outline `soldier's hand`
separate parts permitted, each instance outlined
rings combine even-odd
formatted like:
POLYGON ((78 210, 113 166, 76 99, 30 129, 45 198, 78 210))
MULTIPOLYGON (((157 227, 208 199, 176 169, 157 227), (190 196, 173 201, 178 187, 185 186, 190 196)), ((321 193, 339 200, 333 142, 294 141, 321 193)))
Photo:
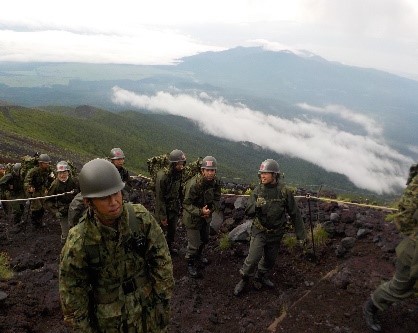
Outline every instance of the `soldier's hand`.
POLYGON ((161 223, 163 226, 167 226, 168 225, 168 221, 166 217, 165 219, 163 219, 162 218, 161 223))
POLYGON ((36 190, 35 189, 33 186, 29 186, 27 190, 27 192, 32 193, 36 190))
POLYGON ((207 206, 206 204, 201 210, 201 215, 203 218, 207 218, 210 217, 211 211, 207 206))

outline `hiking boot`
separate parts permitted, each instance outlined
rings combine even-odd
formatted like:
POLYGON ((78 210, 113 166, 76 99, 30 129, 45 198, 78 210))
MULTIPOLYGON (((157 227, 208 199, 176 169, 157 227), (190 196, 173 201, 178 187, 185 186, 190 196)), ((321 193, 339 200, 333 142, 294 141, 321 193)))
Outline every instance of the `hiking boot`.
POLYGON ((248 282, 248 277, 242 277, 240 281, 237 284, 234 289, 234 292, 233 292, 235 296, 239 296, 241 294, 248 282))
POLYGON ((374 304, 370 297, 366 302, 363 307, 363 312, 366 323, 369 328, 375 332, 380 332, 381 330, 381 326, 377 318, 377 315, 378 309, 374 304))
POLYGON ((194 278, 198 278, 199 276, 197 269, 195 265, 194 260, 189 260, 188 263, 188 272, 190 276, 190 277, 194 278))
POLYGON ((257 290, 261 289, 263 285, 271 289, 275 287, 275 284, 268 278, 263 274, 257 273, 254 280, 254 286, 257 290))

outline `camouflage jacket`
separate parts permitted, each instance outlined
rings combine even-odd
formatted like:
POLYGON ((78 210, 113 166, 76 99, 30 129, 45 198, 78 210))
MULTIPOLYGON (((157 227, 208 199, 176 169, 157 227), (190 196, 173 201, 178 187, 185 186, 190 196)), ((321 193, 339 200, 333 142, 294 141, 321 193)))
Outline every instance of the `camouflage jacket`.
POLYGON ((160 169, 157 174, 155 186, 155 206, 155 215, 159 221, 166 219, 168 211, 172 212, 179 213, 182 188, 182 173, 171 169, 170 170, 160 169))
POLYGON ((23 182, 19 175, 11 173, 6 173, 0 180, 0 186, 1 198, 11 199, 22 198, 26 197, 25 196, 25 195, 23 187, 23 182))
POLYGON ((53 213, 61 212, 63 216, 68 216, 68 208, 71 202, 75 196, 79 191, 79 186, 78 179, 70 176, 66 182, 62 182, 57 177, 53 182, 48 190, 47 195, 53 195, 60 194, 73 191, 73 193, 55 197, 45 199, 45 207, 53 213))
POLYGON ((85 214, 81 222, 71 229, 61 253, 59 271, 59 291, 65 321, 71 325, 76 332, 107 332, 111 333, 134 332, 140 333, 165 332, 168 324, 169 316, 169 304, 174 284, 172 262, 164 235, 160 227, 151 214, 140 204, 124 204, 124 210, 118 221, 118 230, 103 225, 95 218, 85 214))
POLYGON ((39 194, 44 194, 51 184, 54 179, 54 175, 52 169, 50 168, 43 170, 39 167, 35 167, 30 169, 27 174, 24 180, 24 188, 26 192, 30 186, 34 187, 36 192, 39 194))
POLYGON ((288 188, 279 182, 278 183, 265 185, 260 183, 253 191, 248 201, 245 213, 250 217, 254 217, 253 229, 252 227, 253 233, 265 232, 275 234, 283 234, 287 218, 286 214, 289 214, 290 217, 295 229, 296 235, 299 240, 304 240, 306 237, 306 233, 299 209, 292 193, 288 188))
POLYGON ((405 235, 410 236, 416 237, 418 233, 418 219, 417 217, 418 213, 416 212, 418 208, 418 175, 415 175, 409 183, 403 193, 398 205, 398 211, 394 217, 394 221, 399 231, 405 235))
POLYGON ((201 210, 206 204, 212 212, 220 209, 221 187, 221 183, 215 178, 213 181, 207 182, 200 173, 187 181, 185 185, 185 192, 183 202, 183 222, 186 227, 193 229, 199 228, 205 220, 201 216, 201 210))

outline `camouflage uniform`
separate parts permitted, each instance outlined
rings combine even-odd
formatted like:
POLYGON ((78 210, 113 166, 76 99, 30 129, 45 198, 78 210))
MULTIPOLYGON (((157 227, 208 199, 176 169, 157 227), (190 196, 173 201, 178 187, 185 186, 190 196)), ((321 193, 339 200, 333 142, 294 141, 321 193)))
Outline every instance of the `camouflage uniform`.
POLYGON ((120 175, 122 180, 125 184, 125 186, 123 190, 122 189, 123 198, 125 202, 129 202, 130 200, 130 195, 132 191, 132 187, 131 180, 129 173, 127 169, 123 167, 116 167, 120 175))
POLYGON ((183 223, 187 229, 188 244, 187 246, 186 259, 200 258, 204 245, 208 243, 209 239, 209 235, 211 218, 206 219, 201 216, 201 210, 206 204, 211 211, 219 210, 221 194, 221 184, 216 178, 212 181, 206 181, 202 175, 198 174, 186 182, 185 189, 185 193, 183 203, 183 223))
MULTIPOLYGON (((14 199, 20 199, 25 198, 25 193, 23 187, 23 182, 19 174, 11 172, 4 175, 0 180, 0 185, 1 199, 11 200, 14 199)), ((14 223, 20 223, 21 219, 24 209, 24 201, 17 201, 9 203, 4 207, 9 211, 14 213, 14 223)))
POLYGON ((149 212, 141 205, 124 204, 124 210, 118 222, 118 229, 104 226, 95 218, 85 214, 81 222, 69 231, 68 239, 62 250, 59 271, 59 288, 64 318, 77 332, 138 333, 167 332, 169 317, 169 304, 174 284, 172 262, 162 230, 149 212), (138 223, 138 232, 131 230, 129 213, 135 214, 134 222, 138 223))
POLYGON ((83 198, 81 194, 82 193, 77 193, 69 205, 68 212, 68 224, 69 228, 71 228, 76 225, 77 225, 85 210, 86 210, 86 206, 84 205, 83 198))
POLYGON ((182 188, 182 172, 179 172, 174 169, 175 164, 172 164, 169 170, 162 169, 158 171, 156 179, 155 192, 156 201, 155 214, 158 221, 167 220, 167 232, 166 237, 169 248, 172 249, 172 244, 175 237, 176 227, 180 212, 180 204, 182 188))
POLYGON ((73 193, 55 197, 45 199, 44 205, 47 210, 51 212, 60 223, 61 227, 61 241, 64 242, 68 234, 69 227, 67 219, 69 206, 71 202, 75 196, 79 191, 79 186, 77 178, 70 175, 66 182, 62 182, 57 178, 53 181, 46 195, 53 195, 60 194, 73 191, 73 193))
POLYGON ((285 231, 285 227, 287 220, 286 213, 289 214, 294 225, 297 238, 300 240, 306 240, 306 233, 302 219, 297 204, 291 191, 279 182, 272 184, 260 184, 255 188, 250 197, 246 209, 246 215, 254 218, 251 231, 251 236, 249 253, 245 260, 240 272, 243 277, 253 276, 257 265, 258 265, 258 274, 263 275, 272 269, 275 263, 278 253, 280 243, 285 231))
MULTIPOLYGON (((41 197, 45 196, 49 187, 54 179, 54 174, 52 168, 48 167, 45 171, 38 166, 29 170, 24 180, 24 187, 27 197, 41 197), (29 187, 32 187, 36 190, 32 193, 28 192, 29 187)), ((44 213, 44 209, 43 205, 44 199, 40 199, 38 200, 31 200, 31 204, 30 208, 31 212, 32 223, 36 225, 40 223, 42 219, 44 213)))
POLYGON ((374 305, 380 310, 384 310, 389 307, 392 303, 408 298, 414 294, 413 288, 418 278, 418 247, 417 243, 418 229, 418 175, 415 175, 410 181, 401 198, 398 206, 399 210, 395 217, 394 221, 399 230, 405 237, 399 244, 396 249, 397 258, 396 263, 396 272, 391 280, 380 285, 371 296, 374 305))

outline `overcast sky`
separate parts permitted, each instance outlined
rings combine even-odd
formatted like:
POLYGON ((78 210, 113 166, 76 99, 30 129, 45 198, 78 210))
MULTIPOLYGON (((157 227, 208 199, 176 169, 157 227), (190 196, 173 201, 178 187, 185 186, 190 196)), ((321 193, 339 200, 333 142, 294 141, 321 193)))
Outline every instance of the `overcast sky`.
POLYGON ((376 68, 418 79, 418 1, 414 0, 214 0, 207 1, 189 0, 155 0, 149 1, 127 0, 110 1, 104 0, 76 0, 68 1, 46 0, 14 0, 3 3, 0 12, 0 61, 70 61, 145 64, 169 64, 181 57, 209 50, 220 50, 237 46, 264 45, 277 49, 308 50, 330 60, 356 66, 376 68))

